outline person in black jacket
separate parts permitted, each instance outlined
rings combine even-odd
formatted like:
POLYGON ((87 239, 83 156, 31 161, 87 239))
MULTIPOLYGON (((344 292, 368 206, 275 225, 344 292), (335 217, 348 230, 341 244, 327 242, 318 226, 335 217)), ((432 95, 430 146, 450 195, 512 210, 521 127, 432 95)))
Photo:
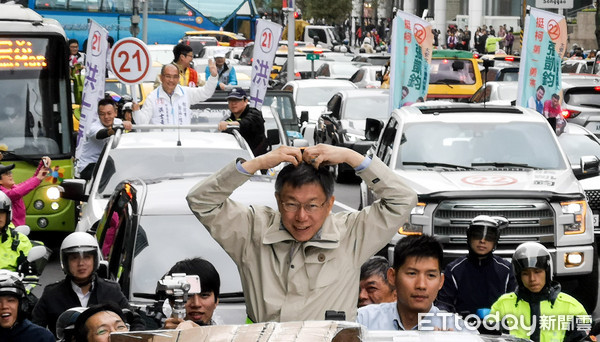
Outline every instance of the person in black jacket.
POLYGON ((241 88, 233 88, 227 96, 228 105, 231 112, 230 117, 219 123, 219 131, 226 131, 229 126, 239 126, 239 132, 248 143, 255 157, 263 154, 267 152, 268 143, 265 134, 264 119, 260 110, 253 108, 248 105, 249 99, 245 91, 241 88))
POLYGON ((448 264, 444 270, 445 282, 437 297, 436 304, 440 309, 460 314, 464 317, 470 314, 477 314, 477 309, 488 309, 501 295, 514 291, 517 285, 510 263, 502 258, 494 255, 493 252, 499 242, 500 230, 508 225, 508 221, 505 217, 480 215, 473 219, 467 230, 468 255, 457 259, 448 264))
POLYGON ((21 281, 15 276, 8 274, 0 274, 0 341, 7 342, 54 342, 55 340, 51 332, 39 326, 34 324, 26 318, 26 309, 27 304, 25 287, 21 281))
MULTIPOLYGON (((56 336, 56 322, 59 316, 68 309, 80 306, 84 307, 111 302, 117 303, 123 309, 131 309, 127 300, 120 288, 119 284, 113 281, 103 279, 96 274, 101 258, 101 254, 95 237, 85 232, 75 232, 66 237, 61 244, 60 253, 60 263, 66 278, 56 283, 46 286, 41 297, 34 308, 32 321, 43 327, 48 327, 56 336)), ((135 315, 131 324, 133 330, 145 330, 145 325, 139 316, 135 315)))

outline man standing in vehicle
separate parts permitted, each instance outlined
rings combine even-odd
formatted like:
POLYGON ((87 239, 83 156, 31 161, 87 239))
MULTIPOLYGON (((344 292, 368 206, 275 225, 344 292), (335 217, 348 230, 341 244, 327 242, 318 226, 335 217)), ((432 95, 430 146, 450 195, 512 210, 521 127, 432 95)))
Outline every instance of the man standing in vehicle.
POLYGON ((54 342, 55 340, 51 332, 39 326, 34 324, 26 318, 26 306, 27 308, 26 290, 22 282, 15 276, 8 274, 0 274, 0 341, 15 342, 54 342))
MULTIPOLYGON (((194 55, 192 47, 183 43, 178 43, 173 49, 174 58, 172 64, 178 68, 180 77, 178 82, 182 86, 186 86, 193 87, 204 86, 205 81, 199 80, 197 71, 191 66, 191 62, 193 61, 194 55)), ((161 82, 160 75, 158 75, 154 83, 154 87, 155 89, 160 86, 161 82)))
MULTIPOLYGON (((224 52, 217 52, 214 56, 214 60, 217 68, 218 76, 218 82, 216 86, 216 90, 226 90, 228 86, 233 86, 237 85, 237 78, 235 68, 231 67, 226 63, 225 54, 224 52)), ((207 80, 212 73, 210 70, 210 63, 205 70, 207 80)))
POLYGON ((387 280, 387 272, 390 267, 387 259, 380 256, 375 256, 371 258, 361 266, 360 279, 359 287, 360 287, 358 307, 362 307, 371 304, 387 303, 396 301, 396 291, 394 283, 387 280))
POLYGON ((397 301, 392 303, 385 303, 370 305, 359 308, 357 322, 365 326, 370 330, 453 330, 461 332, 476 332, 476 330, 468 329, 463 321, 453 315, 440 311, 433 303, 444 282, 444 276, 441 272, 441 266, 443 255, 443 248, 436 238, 428 235, 408 235, 399 240, 394 249, 394 267, 388 270, 388 282, 395 284, 397 295, 397 301))
POLYGON ((218 127, 219 131, 224 131, 228 129, 228 126, 238 126, 240 133, 248 143, 254 155, 259 156, 267 152, 267 140, 265 134, 264 119, 260 110, 253 108, 248 105, 249 99, 245 91, 241 88, 235 88, 227 95, 228 106, 231 113, 229 117, 225 120, 220 122, 218 127))
POLYGON ((406 222, 416 202, 416 195, 397 174, 376 157, 370 159, 349 148, 320 144, 303 149, 285 146, 250 160, 236 160, 193 187, 186 197, 190 208, 214 238, 232 258, 240 271, 249 319, 255 322, 280 321, 323 320, 327 310, 344 311, 348 320, 354 320, 356 316, 360 266, 389 242, 399 227, 406 222), (328 166, 346 162, 352 167, 380 199, 360 211, 331 213, 335 199, 333 192, 334 180, 328 166), (281 163, 290 163, 280 171, 275 182, 275 194, 279 211, 265 206, 246 206, 228 199, 234 190, 250 179, 257 171, 275 167, 281 163))
POLYGON ((132 123, 128 121, 123 121, 117 117, 117 104, 110 98, 104 98, 98 102, 98 112, 99 120, 93 123, 83 136, 82 151, 76 165, 78 174, 80 179, 90 180, 95 166, 101 153, 101 152, 108 140, 108 137, 115 134, 115 129, 113 125, 123 125, 125 130, 132 130, 132 123))
POLYGON ((162 85, 151 92, 145 100, 142 109, 138 103, 133 103, 133 118, 137 124, 176 125, 190 125, 192 115, 190 107, 194 103, 204 101, 213 95, 217 82, 217 70, 213 61, 209 59, 210 76, 203 87, 193 88, 179 85, 180 76, 178 67, 172 64, 166 64, 162 66, 160 77, 162 85))

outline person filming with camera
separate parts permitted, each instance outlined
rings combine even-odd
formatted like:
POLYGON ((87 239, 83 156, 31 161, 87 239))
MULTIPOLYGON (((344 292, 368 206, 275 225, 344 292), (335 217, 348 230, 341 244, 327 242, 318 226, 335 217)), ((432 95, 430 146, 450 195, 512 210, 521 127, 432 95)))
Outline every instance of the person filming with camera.
MULTIPOLYGON (((164 329, 176 329, 179 325, 185 321, 191 321, 200 326, 211 325, 216 325, 220 323, 215 319, 214 312, 219 302, 220 280, 219 274, 215 268, 209 261, 199 258, 187 259, 178 262, 169 270, 168 275, 174 277, 178 274, 189 276, 198 276, 199 280, 199 292, 193 292, 195 286, 191 284, 189 292, 187 294, 187 300, 185 304, 185 317, 181 318, 172 316, 166 319, 164 325, 164 329)), ((173 296, 169 296, 171 306, 175 305, 173 296)))

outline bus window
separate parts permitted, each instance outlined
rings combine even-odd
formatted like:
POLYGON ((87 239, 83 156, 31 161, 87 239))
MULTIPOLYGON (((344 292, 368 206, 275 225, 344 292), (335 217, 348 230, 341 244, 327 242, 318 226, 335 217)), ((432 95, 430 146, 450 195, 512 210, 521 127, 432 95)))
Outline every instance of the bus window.
POLYGON ((190 14, 191 12, 184 4, 181 0, 168 0, 167 3, 167 14, 182 15, 188 15, 188 11, 190 14))
POLYGON ((164 0, 150 0, 148 6, 148 11, 149 13, 160 14, 164 14, 165 12, 165 7, 164 0))

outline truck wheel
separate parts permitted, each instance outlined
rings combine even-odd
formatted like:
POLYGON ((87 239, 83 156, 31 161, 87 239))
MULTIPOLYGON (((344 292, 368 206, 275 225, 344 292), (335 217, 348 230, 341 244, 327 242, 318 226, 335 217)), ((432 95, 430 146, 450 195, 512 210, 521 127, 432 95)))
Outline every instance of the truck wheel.
POLYGON ((599 282, 598 265, 598 254, 595 246, 593 257, 594 258, 593 269, 590 274, 568 277, 556 277, 556 279, 561 285, 562 291, 576 298, 585 308, 588 314, 592 314, 595 310, 598 299, 598 287, 599 282))

